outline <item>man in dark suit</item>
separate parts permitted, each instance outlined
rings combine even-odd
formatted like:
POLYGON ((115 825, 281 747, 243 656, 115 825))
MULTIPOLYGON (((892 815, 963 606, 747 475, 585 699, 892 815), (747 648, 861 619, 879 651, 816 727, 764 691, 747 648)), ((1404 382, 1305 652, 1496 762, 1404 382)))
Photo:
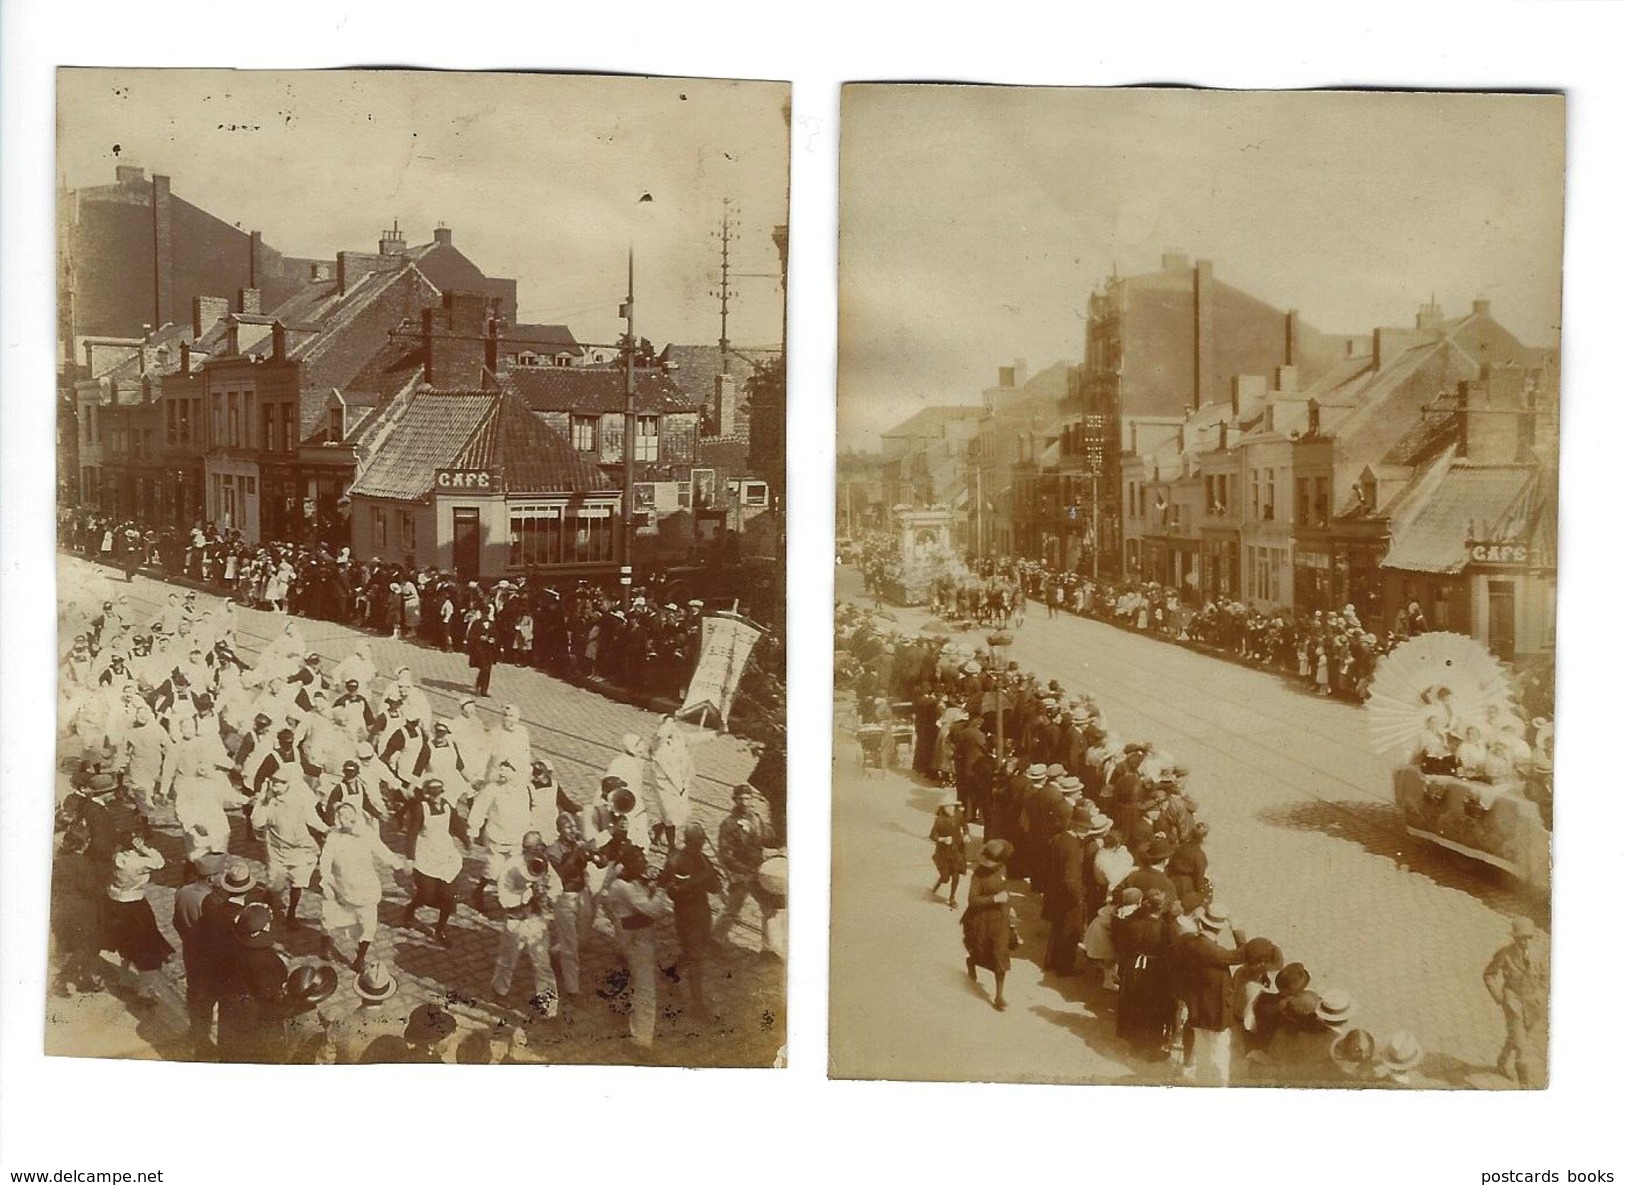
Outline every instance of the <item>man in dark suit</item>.
POLYGON ((1213 903, 1196 912, 1197 932, 1184 939, 1178 947, 1180 992, 1186 1006, 1189 1058, 1187 1075, 1200 1085, 1229 1085, 1230 1049, 1229 1002, 1231 986, 1231 968, 1244 962, 1245 934, 1231 927, 1227 908, 1213 903))
POLYGON ((1050 923, 1050 932, 1042 969, 1064 976, 1075 975, 1078 946, 1084 929, 1086 840, 1093 816, 1085 806, 1074 807, 1067 829, 1058 833, 1050 842, 1051 873, 1044 905, 1044 915, 1050 923))

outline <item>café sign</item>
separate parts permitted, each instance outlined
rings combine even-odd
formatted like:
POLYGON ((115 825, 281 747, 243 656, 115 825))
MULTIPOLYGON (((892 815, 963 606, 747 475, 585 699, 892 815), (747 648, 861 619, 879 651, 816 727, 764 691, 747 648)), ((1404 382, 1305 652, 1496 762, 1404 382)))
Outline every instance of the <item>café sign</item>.
POLYGON ((502 469, 440 469, 435 471, 434 483, 436 491, 458 493, 500 493, 504 491, 502 469))
POLYGON ((1529 557, 1528 547, 1525 543, 1509 540, 1493 540, 1477 541, 1469 540, 1466 545, 1469 558, 1473 563, 1484 564, 1516 565, 1527 564, 1529 557))

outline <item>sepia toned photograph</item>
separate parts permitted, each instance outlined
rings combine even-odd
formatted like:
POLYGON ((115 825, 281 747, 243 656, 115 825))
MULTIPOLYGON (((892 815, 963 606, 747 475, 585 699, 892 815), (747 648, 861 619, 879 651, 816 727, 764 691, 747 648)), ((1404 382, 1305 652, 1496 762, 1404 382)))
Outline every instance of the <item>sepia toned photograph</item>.
POLYGON ((847 85, 842 98, 829 1072, 836 1078, 1375 1089, 1544 1089, 1548 1071, 1565 102, 1561 95, 847 85))
POLYGON ((45 1052, 76 1057, 319 1064, 377 1062, 782 1066, 786 1032, 785 390, 789 89, 786 83, 590 75, 66 69, 57 72, 57 745, 45 1052))

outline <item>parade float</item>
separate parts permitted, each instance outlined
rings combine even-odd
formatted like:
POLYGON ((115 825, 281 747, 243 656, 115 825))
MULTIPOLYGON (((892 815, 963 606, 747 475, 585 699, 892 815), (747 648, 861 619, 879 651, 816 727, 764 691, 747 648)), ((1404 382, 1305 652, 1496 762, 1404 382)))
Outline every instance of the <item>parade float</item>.
POLYGON ((1377 663, 1366 708, 1372 740, 1380 753, 1397 763, 1392 775, 1393 793, 1410 835, 1496 867, 1540 889, 1549 886, 1551 859, 1551 730, 1544 720, 1532 726, 1518 715, 1507 669, 1475 639, 1447 632, 1428 632, 1401 644, 1377 663))
POLYGON ((898 523, 897 563, 883 578, 881 594, 895 604, 909 606, 930 602, 932 586, 944 580, 956 581, 968 576, 968 569, 953 548, 954 511, 944 507, 898 508, 893 512, 898 523))

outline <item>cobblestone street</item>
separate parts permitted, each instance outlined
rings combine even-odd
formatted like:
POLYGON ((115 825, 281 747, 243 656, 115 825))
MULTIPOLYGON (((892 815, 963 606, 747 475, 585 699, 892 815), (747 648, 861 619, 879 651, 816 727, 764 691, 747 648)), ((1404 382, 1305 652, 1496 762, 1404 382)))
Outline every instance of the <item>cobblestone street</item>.
MULTIPOLYGON (((711 959, 707 990, 720 1022, 685 1014, 686 993, 672 964, 677 951, 669 924, 662 926, 660 1016, 654 1049, 640 1057, 626 1037, 627 996, 624 966, 609 936, 600 930, 582 950, 582 995, 555 1021, 538 1020, 527 1008, 509 1009, 487 1001, 499 926, 462 902, 451 922, 451 942, 443 948, 423 929, 401 925, 410 877, 387 878, 374 955, 395 967, 402 987, 395 1001, 403 1019, 417 1003, 436 1000, 461 1018, 460 1035, 482 1036, 501 1023, 521 1025, 529 1042, 515 1047, 514 1060, 567 1063, 615 1063, 643 1061, 675 1065, 768 1065, 780 1056, 786 1032, 784 962, 760 953, 760 913, 749 903, 727 950, 711 959)), ((528 669, 498 665, 481 717, 492 725, 502 703, 518 704, 535 751, 553 762, 559 782, 573 791, 593 787, 624 732, 651 736, 659 716, 528 669)), ((48 1008, 47 1051, 68 1055, 175 1058, 188 1056, 181 967, 178 956, 166 968, 169 990, 158 1008, 139 1014, 116 992, 50 999, 48 1008)), ((408 665, 439 715, 453 716, 473 681, 465 657, 327 622, 296 619, 310 646, 330 664, 351 655, 359 641, 369 641, 380 672, 408 665)), ((712 835, 731 804, 731 787, 748 776, 756 758, 745 741, 715 733, 690 741, 698 774, 693 792, 694 816, 712 835)), ((64 598, 91 586, 128 593, 135 612, 157 614, 172 587, 141 575, 127 586, 119 575, 74 557, 60 557, 57 575, 64 598)), ((154 912, 173 945, 180 946, 169 924, 173 894, 186 872, 179 837, 160 833, 157 844, 167 861, 150 892, 154 912)), ((239 648, 250 660, 287 620, 280 615, 237 608, 239 648)), ((280 946, 293 965, 317 959, 319 896, 308 893, 300 913, 306 925, 280 946)), ((240 814, 232 813, 232 850, 263 868, 263 846, 252 839, 240 814)), ((529 968, 521 966, 511 996, 520 1002, 531 994, 529 968)), ((53 926, 71 924, 58 893, 53 926)), ((352 974, 340 968, 340 995, 350 994, 352 974)), ((386 824, 385 840, 399 852, 402 840, 386 824)), ((469 1042, 462 1056, 480 1057, 478 1040, 469 1042)), ((470 860, 458 885, 466 889, 475 864, 470 860)), ((57 793, 66 793, 66 773, 61 773, 57 793)))
MULTIPOLYGON (((1510 917, 1527 913, 1545 927, 1546 902, 1506 874, 1408 836, 1389 792, 1389 768, 1369 747, 1362 710, 1307 693, 1280 677, 1093 621, 1031 607, 1009 655, 1023 669, 1094 697, 1114 731, 1173 754, 1192 771, 1188 784, 1211 831, 1207 844, 1217 895, 1249 935, 1267 936, 1311 970, 1317 988, 1344 987, 1355 999, 1355 1023, 1378 1037, 1408 1028, 1429 1052, 1420 1076, 1432 1085, 1505 1087, 1493 1068, 1503 1035, 1500 1014, 1479 979, 1490 956, 1506 942, 1510 917)), ((1110 999, 1090 976, 1061 980, 1040 976, 1044 928, 1035 898, 1017 900, 1024 938, 1007 983, 1010 1011, 1000 1016, 965 976, 956 916, 929 894, 931 814, 953 791, 920 782, 908 771, 864 772, 853 734, 856 719, 850 703, 837 706, 833 835, 831 1063, 837 1076, 1048 1081, 1165 1080, 1169 1073, 1131 1060, 1112 1034, 1110 999)), ((837 597, 857 602, 862 587, 854 571, 837 577, 837 597)), ((887 609, 905 629, 927 621, 920 611, 887 609)), ((956 635, 980 647, 981 635, 956 635)))

